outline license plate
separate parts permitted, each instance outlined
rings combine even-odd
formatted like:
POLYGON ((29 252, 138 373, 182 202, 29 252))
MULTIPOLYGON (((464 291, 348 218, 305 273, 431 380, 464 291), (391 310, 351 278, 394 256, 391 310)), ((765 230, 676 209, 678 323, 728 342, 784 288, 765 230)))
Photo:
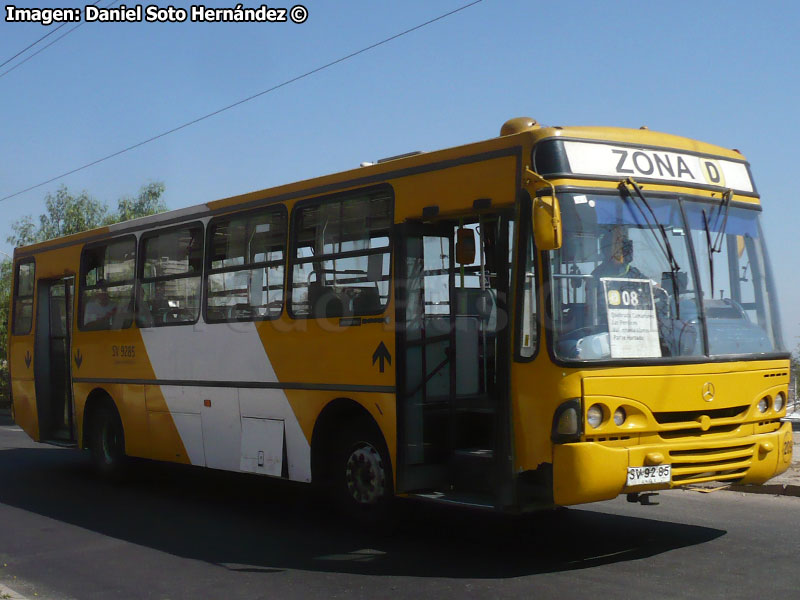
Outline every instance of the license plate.
POLYGON ((666 483, 671 481, 671 465, 657 465, 659 466, 628 467, 627 476, 627 487, 655 484, 666 483))

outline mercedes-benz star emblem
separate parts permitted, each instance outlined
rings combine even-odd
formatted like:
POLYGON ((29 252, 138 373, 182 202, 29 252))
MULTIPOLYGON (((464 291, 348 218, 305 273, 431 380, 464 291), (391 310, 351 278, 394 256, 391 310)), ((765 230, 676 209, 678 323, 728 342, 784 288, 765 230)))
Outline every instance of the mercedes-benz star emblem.
POLYGON ((712 382, 706 382, 702 388, 702 395, 703 399, 707 402, 713 402, 715 395, 715 388, 712 382))

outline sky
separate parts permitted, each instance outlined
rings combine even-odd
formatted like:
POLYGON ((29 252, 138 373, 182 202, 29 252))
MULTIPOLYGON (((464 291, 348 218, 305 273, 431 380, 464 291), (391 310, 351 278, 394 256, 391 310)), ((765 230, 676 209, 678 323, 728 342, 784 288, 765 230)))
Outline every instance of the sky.
MULTIPOLYGON (((741 150, 748 159, 764 205, 763 223, 776 277, 786 346, 793 350, 800 342, 800 278, 796 273, 800 248, 800 206, 790 185, 798 173, 800 70, 800 4, 793 2, 700 1, 640 2, 485 0, 465 10, 154 142, 0 203, 0 252, 11 253, 10 224, 22 216, 42 213, 45 195, 63 185, 111 204, 151 181, 164 181, 166 203, 174 209, 356 167, 359 163, 414 150, 434 150, 497 136, 503 121, 528 115, 547 125, 643 126, 741 150)), ((309 16, 304 23, 86 23, 9 73, 3 72, 74 26, 67 25, 0 70, 0 197, 8 196, 263 91, 469 3, 465 0, 347 1, 303 0, 309 16)), ((57 26, 5 21, 0 17, 0 64, 57 26)), ((20 1, 15 6, 83 8, 84 3, 20 1)), ((232 8, 237 3, 209 0, 204 6, 232 8)), ((269 7, 290 9, 294 4, 277 2, 269 7)), ((260 2, 244 1, 246 7, 260 6, 260 2)))

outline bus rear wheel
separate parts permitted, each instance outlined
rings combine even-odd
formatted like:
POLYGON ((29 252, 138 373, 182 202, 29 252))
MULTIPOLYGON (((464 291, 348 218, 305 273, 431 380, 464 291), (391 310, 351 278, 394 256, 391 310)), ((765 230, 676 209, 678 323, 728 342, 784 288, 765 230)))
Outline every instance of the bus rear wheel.
POLYGON ((393 484, 390 458, 383 437, 372 423, 364 421, 344 430, 340 436, 336 449, 333 467, 333 490, 338 504, 346 515, 360 525, 370 527, 387 525, 390 520, 393 495, 393 484))
POLYGON ((125 459, 123 427, 117 411, 105 404, 99 408, 93 419, 91 431, 90 446, 91 457, 96 471, 103 476, 118 476, 122 470, 125 459))

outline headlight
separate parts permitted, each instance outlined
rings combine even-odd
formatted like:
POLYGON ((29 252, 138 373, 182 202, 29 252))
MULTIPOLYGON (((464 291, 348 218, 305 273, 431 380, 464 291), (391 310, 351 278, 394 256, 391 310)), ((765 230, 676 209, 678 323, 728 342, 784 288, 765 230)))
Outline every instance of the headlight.
POLYGON ((600 425, 603 419, 603 411, 602 407, 598 404, 594 404, 588 409, 587 414, 587 421, 591 427, 596 428, 600 425))
POLYGON ((624 408, 620 407, 616 409, 613 417, 615 425, 620 426, 625 422, 627 416, 624 408))
POLYGON ((757 407, 759 411, 759 412, 764 413, 768 410, 769 406, 769 402, 768 398, 764 397, 758 403, 757 407))
POLYGON ((774 410, 779 413, 784 407, 786 403, 785 395, 780 391, 776 396, 774 402, 774 410))

